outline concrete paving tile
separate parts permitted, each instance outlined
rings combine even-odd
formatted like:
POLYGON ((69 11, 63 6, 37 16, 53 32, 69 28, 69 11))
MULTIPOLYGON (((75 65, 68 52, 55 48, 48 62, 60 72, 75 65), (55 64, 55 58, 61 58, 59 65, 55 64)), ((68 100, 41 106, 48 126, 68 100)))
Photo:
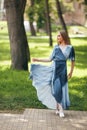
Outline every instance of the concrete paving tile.
POLYGON ((0 114, 0 130, 87 130, 87 112, 85 111, 64 111, 65 113, 65 117, 63 118, 61 118, 57 115, 56 115, 54 110, 44 109, 25 109, 24 113, 20 114, 1 113, 0 114))

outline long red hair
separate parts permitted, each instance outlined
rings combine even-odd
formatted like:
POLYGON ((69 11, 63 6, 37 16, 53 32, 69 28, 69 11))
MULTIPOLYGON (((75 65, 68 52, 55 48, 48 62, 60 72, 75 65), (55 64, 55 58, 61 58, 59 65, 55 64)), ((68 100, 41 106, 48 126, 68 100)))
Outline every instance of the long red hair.
POLYGON ((66 30, 61 30, 60 33, 62 37, 65 42, 65 44, 68 44, 66 45, 70 44, 70 40, 66 32, 64 31, 66 30))

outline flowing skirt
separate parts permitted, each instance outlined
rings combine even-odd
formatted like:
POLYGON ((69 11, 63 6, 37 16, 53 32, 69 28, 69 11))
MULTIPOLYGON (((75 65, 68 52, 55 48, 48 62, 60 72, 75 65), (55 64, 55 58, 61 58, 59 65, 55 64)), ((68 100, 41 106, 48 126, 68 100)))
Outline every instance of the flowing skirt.
MULTIPOLYGON (((53 66, 52 64, 52 66, 48 66, 37 64, 31 64, 30 75, 30 79, 32 79, 32 85, 36 88, 38 99, 46 106, 50 109, 56 109, 57 100, 55 98, 53 92, 54 94, 54 87, 53 83, 54 75, 54 70, 55 70, 53 66)), ((64 109, 66 109, 68 105, 69 106, 70 105, 68 91, 68 85, 67 83, 61 88, 62 90, 62 99, 61 103, 64 109)))

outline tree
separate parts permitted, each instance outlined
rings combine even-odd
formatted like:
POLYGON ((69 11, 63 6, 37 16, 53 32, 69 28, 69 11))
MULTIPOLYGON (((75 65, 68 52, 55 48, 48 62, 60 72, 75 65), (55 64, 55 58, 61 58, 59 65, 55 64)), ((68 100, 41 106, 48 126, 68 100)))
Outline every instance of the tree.
MULTIPOLYGON (((63 18, 62 13, 62 12, 59 0, 56 0, 56 3, 58 15, 60 19, 61 25, 62 23, 62 28, 65 30, 68 37, 69 39, 69 37, 66 25, 63 18)), ((70 38, 69 41, 70 43, 70 38)))
POLYGON ((45 9, 46 11, 45 6, 45 1, 44 0, 38 1, 40 0, 36 0, 36 12, 37 18, 36 16, 37 27, 37 31, 44 30, 42 31, 46 31, 46 18, 45 9))
POLYGON ((50 42, 50 46, 52 46, 52 41, 51 28, 51 22, 49 14, 49 9, 48 0, 45 0, 46 6, 46 14, 47 26, 49 37, 50 42))
POLYGON ((24 70, 28 70, 28 60, 30 60, 30 54, 29 50, 28 45, 26 34, 24 26, 24 20, 23 15, 25 10, 26 0, 5 0, 4 2, 5 10, 6 8, 6 13, 8 28, 10 42, 11 58, 11 66, 13 69, 24 70))
POLYGON ((84 0, 85 4, 86 6, 87 4, 87 0, 84 0))
POLYGON ((35 14, 34 5, 34 0, 30 0, 30 5, 27 10, 27 13, 29 18, 30 26, 31 34, 32 36, 36 36, 36 33, 33 25, 34 19, 34 12, 35 14))

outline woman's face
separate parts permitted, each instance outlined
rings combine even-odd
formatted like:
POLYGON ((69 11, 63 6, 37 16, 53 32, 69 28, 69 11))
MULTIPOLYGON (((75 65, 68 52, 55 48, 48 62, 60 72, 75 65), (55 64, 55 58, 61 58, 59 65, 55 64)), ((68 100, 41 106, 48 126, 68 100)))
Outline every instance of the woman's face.
POLYGON ((63 39, 60 33, 57 35, 57 39, 58 43, 62 43, 63 41, 63 39))

